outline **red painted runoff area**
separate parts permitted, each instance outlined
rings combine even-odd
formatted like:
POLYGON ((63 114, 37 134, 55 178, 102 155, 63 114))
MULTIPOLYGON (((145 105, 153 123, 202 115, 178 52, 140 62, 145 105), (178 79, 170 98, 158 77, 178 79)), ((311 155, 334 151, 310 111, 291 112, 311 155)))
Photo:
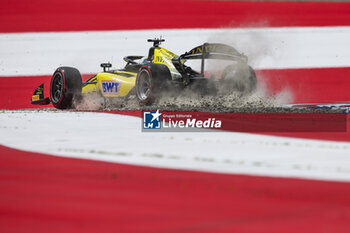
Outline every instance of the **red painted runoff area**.
POLYGON ((76 159, 71 159, 21 151, 0 146, 0 232, 34 232, 38 233, 73 232, 126 232, 251 232, 286 233, 305 232, 309 233, 350 232, 350 183, 316 181, 207 173, 142 167, 76 159))
POLYGON ((293 103, 321 103, 344 102, 350 102, 350 92, 348 87, 350 86, 350 67, 345 67, 343 68, 315 68, 293 69, 265 70, 257 71, 257 76, 261 82, 265 83, 267 92, 273 95, 280 93, 282 91, 288 91, 291 95, 293 103))

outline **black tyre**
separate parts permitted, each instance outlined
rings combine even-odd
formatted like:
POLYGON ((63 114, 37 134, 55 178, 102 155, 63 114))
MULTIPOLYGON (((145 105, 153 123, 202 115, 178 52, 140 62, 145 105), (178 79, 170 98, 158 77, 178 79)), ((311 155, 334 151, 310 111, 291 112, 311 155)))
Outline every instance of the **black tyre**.
POLYGON ((82 81, 80 72, 76 69, 71 67, 58 67, 54 73, 51 80, 50 91, 50 97, 51 101, 55 108, 61 109, 65 109, 74 108, 74 102, 79 100, 81 96, 82 85, 82 81))
POLYGON ((169 69, 165 65, 159 64, 151 64, 147 66, 146 65, 141 67, 136 78, 135 90, 137 98, 140 104, 143 105, 151 104, 167 90, 168 83, 171 79, 171 75, 169 69))
POLYGON ((257 80, 255 72, 252 68, 246 64, 234 64, 236 65, 231 65, 225 68, 222 74, 222 89, 223 89, 225 93, 229 92, 231 93, 232 91, 239 92, 243 94, 248 94, 256 90, 257 84, 257 80))

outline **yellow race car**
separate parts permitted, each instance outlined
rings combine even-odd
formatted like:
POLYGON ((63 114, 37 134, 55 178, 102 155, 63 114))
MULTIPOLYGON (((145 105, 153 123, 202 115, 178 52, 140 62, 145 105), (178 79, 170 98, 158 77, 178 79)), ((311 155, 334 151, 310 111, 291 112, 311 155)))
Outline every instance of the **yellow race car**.
POLYGON ((250 93, 256 88, 257 82, 254 70, 247 63, 247 57, 228 45, 215 43, 206 43, 194 48, 187 52, 179 56, 159 46, 165 39, 149 39, 148 42, 153 42, 153 46, 149 50, 148 56, 129 56, 123 57, 127 64, 123 69, 110 69, 112 65, 109 63, 102 63, 103 72, 96 74, 83 83, 80 72, 76 68, 68 67, 58 67, 51 78, 50 93, 50 98, 44 98, 43 91, 43 84, 36 89, 31 100, 32 104, 48 104, 51 102, 58 109, 75 108, 77 103, 86 95, 97 94, 104 99, 117 98, 126 98, 132 96, 136 96, 136 98, 141 105, 151 104, 161 95, 169 93, 181 93, 181 90, 186 89, 200 92, 201 94, 216 93, 219 85, 224 86, 228 93, 232 91, 238 91, 244 93, 250 93), (205 77, 205 59, 212 59, 232 61, 232 64, 226 66, 220 74, 219 78, 205 77), (190 67, 185 65, 185 61, 196 59, 200 61, 200 70, 196 71, 190 67))

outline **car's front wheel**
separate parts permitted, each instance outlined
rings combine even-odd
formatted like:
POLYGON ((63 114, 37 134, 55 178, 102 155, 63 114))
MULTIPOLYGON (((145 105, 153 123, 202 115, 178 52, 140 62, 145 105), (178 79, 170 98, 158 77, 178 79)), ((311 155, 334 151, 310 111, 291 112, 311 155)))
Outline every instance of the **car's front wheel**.
POLYGON ((54 73, 51 79, 50 92, 50 97, 51 101, 55 108, 61 109, 74 108, 74 102, 79 100, 81 95, 82 85, 82 81, 80 73, 77 69, 70 67, 58 67, 54 73))

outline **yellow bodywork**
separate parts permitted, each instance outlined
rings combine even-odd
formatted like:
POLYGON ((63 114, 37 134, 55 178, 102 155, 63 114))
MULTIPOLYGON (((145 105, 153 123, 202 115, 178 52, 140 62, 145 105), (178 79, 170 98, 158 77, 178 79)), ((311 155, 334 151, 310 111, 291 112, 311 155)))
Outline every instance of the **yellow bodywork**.
POLYGON ((174 74, 174 73, 178 73, 177 69, 175 67, 172 62, 172 59, 177 56, 177 55, 173 53, 166 49, 160 47, 156 47, 154 51, 154 63, 157 63, 166 65, 169 69, 172 76, 173 78, 174 74))
POLYGON ((105 97, 126 97, 135 85, 137 73, 135 73, 124 71, 113 71, 111 72, 107 72, 99 73, 95 76, 87 81, 84 85, 82 89, 82 93, 85 94, 96 92, 100 93, 105 97))
POLYGON ((166 65, 169 69, 172 67, 175 69, 175 68, 172 62, 172 59, 177 56, 173 53, 163 48, 157 47, 154 51, 154 63, 158 63, 166 65))
MULTIPOLYGON (((107 97, 124 97, 128 95, 131 90, 135 87, 137 73, 125 71, 126 70, 114 70, 116 71, 105 72, 99 73, 85 82, 83 85, 82 92, 83 94, 96 93, 101 93, 102 96, 107 97)), ((178 73, 172 62, 172 59, 177 56, 173 53, 161 47, 154 48, 154 58, 152 62, 166 65, 169 69, 172 77, 174 73, 178 73)))

